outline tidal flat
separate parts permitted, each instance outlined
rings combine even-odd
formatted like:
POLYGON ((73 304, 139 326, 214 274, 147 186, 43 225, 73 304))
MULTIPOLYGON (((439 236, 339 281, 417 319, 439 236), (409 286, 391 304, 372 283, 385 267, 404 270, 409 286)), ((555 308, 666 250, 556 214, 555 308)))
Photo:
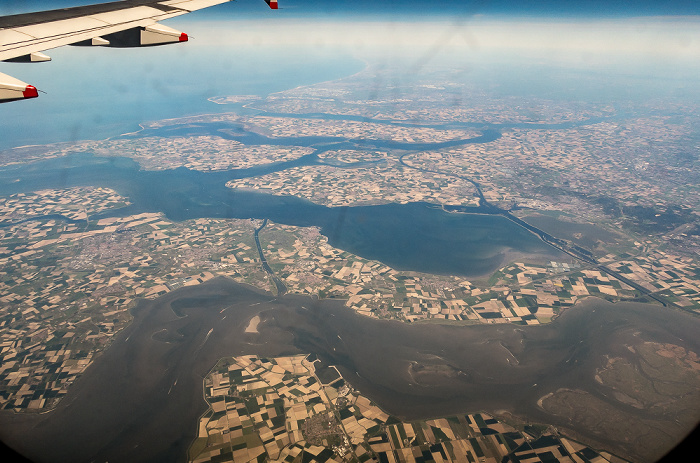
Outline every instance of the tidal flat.
MULTIPOLYGON (((366 318, 343 306, 343 302, 290 295, 279 298, 221 278, 197 286, 182 288, 152 301, 141 301, 134 311, 134 320, 75 383, 54 411, 42 414, 0 413, 0 438, 35 461, 183 461, 196 430, 197 418, 207 409, 202 394, 202 379, 221 357, 249 354, 277 356, 305 353, 316 354, 325 365, 335 365, 347 381, 389 413, 407 420, 478 411, 506 413, 534 422, 549 423, 636 461, 654 461, 684 436, 697 423, 700 382, 692 367, 692 353, 700 351, 700 321, 678 311, 640 303, 611 304, 594 298, 576 306, 547 326, 481 325, 477 326, 419 325, 366 318), (681 379, 690 385, 684 395, 670 389, 658 397, 637 397, 643 407, 630 406, 630 390, 608 373, 612 358, 621 365, 653 361, 655 349, 662 354, 685 351, 690 367, 677 358, 675 366, 656 376, 648 368, 644 374, 659 386, 681 379), (254 317, 259 316, 258 333, 245 332, 254 317), (579 404, 587 404, 588 414, 579 404)), ((628 375, 628 382, 643 381, 628 375)))

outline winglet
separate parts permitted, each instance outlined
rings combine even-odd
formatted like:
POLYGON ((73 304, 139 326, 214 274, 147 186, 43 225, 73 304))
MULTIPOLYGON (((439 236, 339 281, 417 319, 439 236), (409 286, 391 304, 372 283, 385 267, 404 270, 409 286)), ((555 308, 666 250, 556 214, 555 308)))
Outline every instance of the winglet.
POLYGON ((265 1, 271 9, 278 9, 278 4, 277 0, 265 0, 265 1))

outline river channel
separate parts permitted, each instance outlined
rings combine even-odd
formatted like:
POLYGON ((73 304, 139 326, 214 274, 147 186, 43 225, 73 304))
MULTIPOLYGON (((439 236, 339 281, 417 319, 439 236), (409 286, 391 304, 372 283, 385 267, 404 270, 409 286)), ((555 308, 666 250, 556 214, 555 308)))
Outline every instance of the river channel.
POLYGON ((544 243, 535 235, 484 208, 472 208, 473 213, 450 214, 438 206, 424 203, 394 204, 354 207, 325 207, 294 197, 231 189, 224 186, 229 179, 260 175, 265 172, 285 169, 293 165, 318 162, 314 154, 292 162, 239 171, 213 172, 192 171, 184 168, 159 171, 144 171, 130 159, 97 157, 87 154, 78 154, 0 170, 0 195, 7 195, 44 189, 94 185, 113 188, 132 202, 132 206, 90 217, 122 216, 144 212, 163 212, 169 219, 177 221, 198 218, 266 218, 274 222, 304 227, 317 226, 329 239, 330 244, 366 258, 378 260, 397 269, 468 276, 481 276, 492 272, 501 266, 509 253, 514 252, 555 259, 562 256, 557 251, 544 243))
MULTIPOLYGON (((505 410, 556 425, 570 425, 566 417, 550 415, 536 405, 540 397, 563 388, 580 390, 605 398, 606 389, 595 381, 595 373, 609 355, 619 355, 631 343, 642 341, 670 342, 698 351, 700 322, 680 312, 644 304, 611 304, 599 300, 570 310, 550 325, 527 327, 509 325, 475 326, 414 325, 366 318, 343 306, 342 302, 287 295, 278 299, 221 278, 196 287, 182 288, 154 301, 142 301, 136 309, 134 321, 118 335, 111 347, 79 378, 54 412, 38 415, 0 413, 2 439, 38 462, 79 462, 83 461, 166 462, 183 461, 188 446, 195 434, 197 418, 206 408, 202 395, 202 378, 220 357, 247 354, 270 356, 315 352, 327 364, 337 365, 348 381, 392 414, 410 419, 470 412, 505 410), (416 377, 410 374, 412 364, 442 367, 416 377), (245 333, 249 319, 260 314, 259 333, 245 333)), ((613 435, 605 443, 616 451, 626 448, 613 435)), ((582 425, 577 432, 602 440, 594 431, 582 425)), ((633 418, 648 419, 648 411, 632 409, 633 418)))
MULTIPOLYGON (((103 461, 181 462, 194 434, 197 417, 203 412, 202 378, 220 357, 240 354, 279 355, 314 352, 328 364, 337 365, 349 382, 393 414, 407 418, 429 417, 482 410, 505 410, 555 424, 569 424, 564 417, 549 415, 536 405, 538 399, 561 388, 581 389, 605 398, 593 375, 607 354, 621 351, 632 336, 680 344, 698 352, 700 322, 681 313, 641 304, 612 305, 601 302, 569 310, 554 323, 542 327, 409 325, 360 317, 337 301, 321 301, 287 294, 278 298, 220 279, 197 287, 183 288, 153 301, 140 301, 133 322, 118 335, 113 344, 79 378, 54 412, 40 415, 0 414, 1 438, 38 461, 56 462, 103 461), (410 365, 445 365, 453 374, 426 374, 417 379, 409 374, 410 365), (252 316, 261 315, 260 334, 244 333, 245 326, 252 316)), ((221 134, 248 144, 290 144, 315 147, 316 152, 295 161, 235 171, 205 173, 183 169, 144 172, 131 159, 98 157, 85 153, 0 169, 0 195, 86 185, 109 187, 129 198, 133 205, 92 218, 159 211, 176 221, 198 218, 260 218, 291 225, 319 227, 331 245, 400 269, 477 277, 496 270, 511 251, 552 259, 566 257, 533 234, 487 206, 452 214, 434 205, 421 203, 329 208, 300 199, 225 188, 226 181, 319 162, 320 151, 345 146, 414 150, 487 142, 501 136, 497 129, 487 128, 480 137, 441 144, 394 144, 384 141, 365 141, 317 138, 272 139, 247 132, 243 127, 214 125, 184 126, 168 131, 169 135, 221 134)), ((595 437, 612 448, 631 452, 616 438, 595 437)), ((593 431, 582 426, 580 434, 593 436, 593 431)), ((644 410, 628 411, 645 418, 644 410)))
MULTIPOLYGON (((475 277, 496 271, 513 252, 546 258, 569 258, 542 241, 530 231, 500 215, 501 211, 485 203, 479 208, 462 208, 460 214, 449 213, 434 205, 419 203, 353 207, 323 207, 302 199, 226 188, 228 180, 258 176, 299 166, 324 164, 317 155, 329 149, 353 148, 416 151, 495 141, 501 136, 500 130, 508 126, 482 125, 482 134, 476 137, 437 143, 404 143, 385 140, 352 140, 339 137, 269 137, 250 131, 238 122, 184 122, 156 128, 148 128, 134 135, 138 137, 215 135, 249 145, 306 146, 314 148, 314 152, 296 160, 228 171, 202 172, 185 169, 146 171, 129 158, 93 156, 89 153, 78 153, 58 158, 0 169, 0 196, 44 189, 94 185, 113 188, 132 202, 130 207, 97 215, 93 219, 114 215, 121 216, 143 212, 162 212, 172 220, 178 221, 196 218, 260 218, 290 225, 319 227, 332 245, 369 259, 376 259, 397 269, 475 277)), ((550 125, 552 130, 599 122, 595 120, 550 125)), ((411 125, 417 127, 434 127, 429 124, 410 124, 399 122, 372 120, 377 123, 411 125)), ((315 114, 312 117, 333 119, 339 116, 315 114)), ((279 117, 296 115, 273 114, 279 117)))

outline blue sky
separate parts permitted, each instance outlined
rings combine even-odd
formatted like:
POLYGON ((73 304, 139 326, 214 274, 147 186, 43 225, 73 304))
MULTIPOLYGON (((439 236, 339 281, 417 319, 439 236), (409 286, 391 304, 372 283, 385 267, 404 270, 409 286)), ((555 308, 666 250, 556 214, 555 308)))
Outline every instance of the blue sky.
MULTIPOLYGON (((280 0, 280 7, 286 10, 284 14, 290 15, 339 17, 352 16, 392 15, 402 17, 420 15, 435 15, 448 16, 461 14, 571 17, 572 16, 599 17, 679 15, 700 15, 700 2, 696 0, 579 0, 575 1, 555 0, 379 0, 280 0)), ((10 0, 0 2, 0 14, 4 15, 46 9, 54 9, 100 2, 100 0, 10 0)), ((266 8, 262 0, 240 0, 232 4, 221 6, 214 9, 197 13, 200 17, 207 16, 219 16, 226 11, 234 15, 263 14, 259 11, 266 8)))

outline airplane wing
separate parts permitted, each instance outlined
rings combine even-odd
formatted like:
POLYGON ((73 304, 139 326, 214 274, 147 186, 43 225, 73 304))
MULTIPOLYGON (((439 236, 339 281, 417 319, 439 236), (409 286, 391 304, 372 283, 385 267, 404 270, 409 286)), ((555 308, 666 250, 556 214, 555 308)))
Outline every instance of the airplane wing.
MULTIPOLYGON (((56 10, 0 17, 0 61, 36 62, 49 61, 50 57, 41 52, 65 45, 125 47, 154 46, 187 41, 188 35, 158 23, 159 21, 233 0, 123 0, 99 4, 56 10)), ((37 97, 39 93, 35 87, 10 76, 0 73, 0 103, 4 102, 37 97)), ((277 9, 277 0, 264 0, 273 9, 277 9)))

